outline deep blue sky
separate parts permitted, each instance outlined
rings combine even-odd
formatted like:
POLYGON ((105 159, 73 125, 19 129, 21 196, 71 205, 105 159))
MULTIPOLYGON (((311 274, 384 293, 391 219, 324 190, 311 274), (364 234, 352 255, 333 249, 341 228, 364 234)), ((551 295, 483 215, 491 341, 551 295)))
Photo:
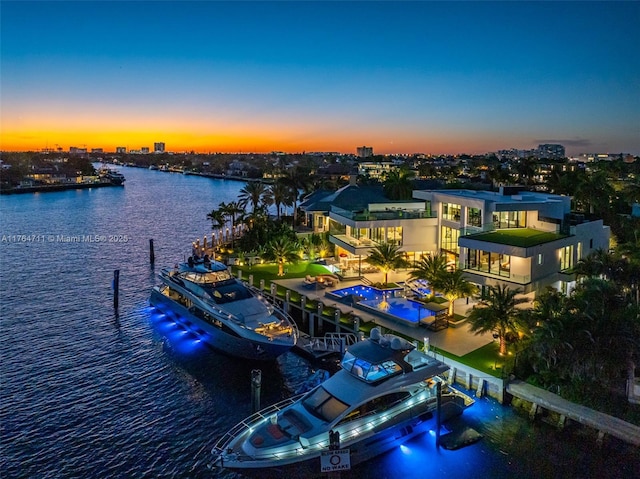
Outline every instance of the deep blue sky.
POLYGON ((350 2, 1 2, 1 65, 2 149, 17 149, 86 144, 111 150, 116 144, 137 148, 164 140, 170 150, 227 151, 354 151, 357 145, 372 145, 375 152, 478 153, 509 147, 530 148, 542 142, 562 142, 570 152, 640 152, 640 4, 636 2, 350 2))

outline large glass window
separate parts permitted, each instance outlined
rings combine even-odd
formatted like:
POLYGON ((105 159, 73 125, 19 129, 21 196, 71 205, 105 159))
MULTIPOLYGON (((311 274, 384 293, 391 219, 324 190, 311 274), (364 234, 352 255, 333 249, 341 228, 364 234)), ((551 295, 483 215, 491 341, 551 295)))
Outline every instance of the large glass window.
POLYGON ((480 250, 468 249, 465 268, 478 271, 505 277, 510 277, 510 269, 511 259, 510 255, 499 253, 494 253, 480 250))
POLYGON ((565 270, 571 268, 573 265, 573 245, 570 245, 559 249, 560 259, 560 270, 565 270))
POLYGON ((458 238, 459 240, 459 230, 449 227, 443 226, 441 230, 441 243, 440 245, 441 249, 458 255, 459 253, 458 238))
POLYGON ((387 227, 387 242, 398 246, 402 246, 402 227, 387 227))
POLYGON ((500 212, 493 212, 493 221, 495 229, 510 228, 522 228, 526 227, 526 211, 504 211, 500 212))
POLYGON ((374 228, 371 230, 372 236, 372 240, 377 243, 383 243, 385 240, 385 228, 381 227, 376 227, 378 228, 374 228))
POLYGON ((427 200, 426 202, 425 200, 425 211, 427 216, 429 217, 433 216, 432 215, 431 201, 427 200))
POLYGON ((337 222, 334 220, 330 219, 329 222, 329 231, 331 235, 346 235, 344 234, 350 235, 350 230, 347 226, 337 222))
POLYGON ((468 208, 468 224, 469 226, 480 227, 482 226, 482 212, 480 208, 468 208))
POLYGON ((460 205, 456 204, 448 203, 442 203, 442 218, 446 220, 455 221, 460 221, 460 217, 461 209, 460 205))

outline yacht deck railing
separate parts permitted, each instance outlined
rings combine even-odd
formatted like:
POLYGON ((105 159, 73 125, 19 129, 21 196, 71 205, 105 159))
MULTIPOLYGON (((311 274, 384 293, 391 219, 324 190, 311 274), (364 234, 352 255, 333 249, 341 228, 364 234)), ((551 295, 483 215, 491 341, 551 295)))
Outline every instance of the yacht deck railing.
MULTIPOLYGON (((356 420, 353 424, 345 423, 340 427, 336 428, 340 433, 341 440, 345 443, 382 425, 391 418, 411 410, 416 405, 424 401, 436 403, 437 398, 435 392, 425 383, 423 390, 397 406, 393 412, 388 409, 382 415, 380 411, 372 411, 356 420), (370 420, 363 423, 362 418, 370 418, 370 420)), ((254 460, 262 461, 277 460, 295 457, 317 452, 327 449, 329 445, 328 430, 325 438, 312 443, 302 436, 299 439, 299 445, 292 445, 291 449, 278 453, 270 453, 251 455, 234 453, 237 460, 249 461, 254 460)), ((295 400, 286 400, 257 413, 233 427, 214 447, 211 453, 218 455, 225 453, 228 447, 235 438, 269 417, 274 413, 295 402, 295 400)), ((447 386, 452 395, 466 396, 450 386, 447 386)), ((434 377, 433 379, 446 384, 440 377, 434 377)))

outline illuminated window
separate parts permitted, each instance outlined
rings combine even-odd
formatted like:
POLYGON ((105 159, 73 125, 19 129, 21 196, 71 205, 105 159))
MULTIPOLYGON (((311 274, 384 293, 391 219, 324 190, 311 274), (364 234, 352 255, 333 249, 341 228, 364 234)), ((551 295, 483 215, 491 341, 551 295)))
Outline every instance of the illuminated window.
POLYGON ((493 212, 493 221, 495 229, 512 228, 522 228, 526 227, 526 211, 503 211, 499 212, 493 212))
POLYGON ((449 203, 442 203, 442 218, 446 220, 453 221, 460 221, 460 217, 461 209, 460 205, 449 203))
POLYGON ((571 268, 573 265, 573 245, 570 245, 559 249, 560 259, 560 270, 565 270, 571 268))
POLYGON ((482 226, 482 213, 481 209, 477 208, 468 208, 468 224, 469 226, 480 227, 482 226))
POLYGON ((459 230, 452 228, 443 226, 441 230, 441 243, 440 245, 441 249, 458 255, 459 253, 458 238, 459 240, 459 230))

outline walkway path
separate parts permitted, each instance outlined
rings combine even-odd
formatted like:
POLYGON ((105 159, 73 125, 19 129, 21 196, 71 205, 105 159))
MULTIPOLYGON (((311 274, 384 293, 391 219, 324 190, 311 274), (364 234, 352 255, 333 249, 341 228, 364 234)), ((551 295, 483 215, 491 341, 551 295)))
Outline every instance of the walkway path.
POLYGON ((640 447, 640 427, 626 422, 620 419, 568 401, 553 393, 536 387, 521 381, 512 381, 507 386, 506 390, 511 394, 532 403, 536 409, 540 406, 553 411, 582 424, 586 425, 599 431, 600 438, 605 433, 640 447))
MULTIPOLYGON (((398 332, 421 342, 428 337, 430 345, 448 352, 457 356, 462 356, 492 342, 493 338, 491 334, 476 335, 470 332, 468 325, 463 324, 455 328, 451 327, 436 332, 422 327, 412 327, 339 302, 332 298, 325 297, 324 292, 360 284, 359 281, 342 281, 336 287, 323 289, 307 289, 302 278, 276 280, 275 283, 288 289, 294 290, 312 300, 320 300, 328 307, 340 309, 344 314, 352 312, 361 318, 363 322, 371 322, 389 330, 398 332)), ((456 302, 456 312, 467 304, 459 306, 456 302)))

